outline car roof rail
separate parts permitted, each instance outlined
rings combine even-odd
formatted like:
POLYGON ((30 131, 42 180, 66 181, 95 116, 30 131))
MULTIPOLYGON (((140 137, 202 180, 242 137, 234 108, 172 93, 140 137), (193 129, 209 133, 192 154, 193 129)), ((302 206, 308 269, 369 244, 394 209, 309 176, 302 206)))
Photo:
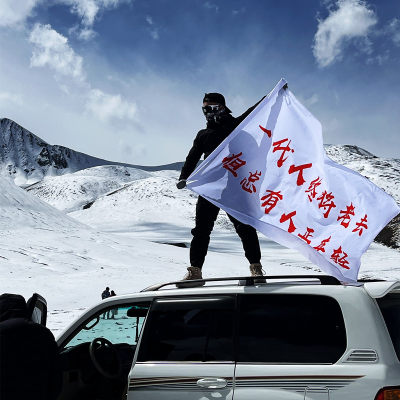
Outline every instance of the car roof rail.
POLYGON ((296 280, 294 279, 302 280, 307 280, 311 279, 320 281, 321 285, 341 285, 342 283, 335 277, 327 275, 273 275, 269 276, 258 276, 236 277, 209 278, 205 279, 191 280, 186 282, 182 281, 176 281, 153 285, 141 290, 141 292, 153 291, 157 291, 164 287, 179 284, 179 288, 183 289, 186 288, 201 288, 205 283, 210 282, 238 281, 238 286, 253 286, 256 284, 260 284, 260 279, 265 279, 267 284, 269 280, 296 280), (192 285, 196 283, 202 284, 197 286, 192 285))

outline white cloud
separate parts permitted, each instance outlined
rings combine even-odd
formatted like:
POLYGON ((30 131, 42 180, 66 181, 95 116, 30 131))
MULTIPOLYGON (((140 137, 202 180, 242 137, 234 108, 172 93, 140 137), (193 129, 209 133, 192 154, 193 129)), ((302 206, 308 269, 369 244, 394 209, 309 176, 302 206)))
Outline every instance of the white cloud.
POLYGON ((94 0, 68 0, 61 2, 69 3, 72 8, 72 12, 80 16, 84 25, 88 26, 92 26, 94 22, 96 16, 100 9, 98 2, 94 0))
POLYGON ((376 55, 376 56, 368 58, 367 60, 367 64, 377 64, 381 66, 387 62, 388 62, 389 58, 389 51, 385 51, 384 53, 376 55))
POLYGON ((132 3, 133 0, 56 0, 61 4, 65 4, 69 6, 71 10, 71 12, 77 15, 81 18, 81 23, 82 29, 78 25, 69 30, 71 34, 75 34, 79 39, 87 41, 94 38, 96 36, 96 32, 92 28, 99 14, 105 10, 119 7, 122 4, 127 4, 132 3))
POLYGON ((377 22, 377 18, 373 10, 369 9, 367 3, 362 0, 337 0, 337 9, 331 10, 327 18, 319 21, 318 28, 314 38, 313 53, 318 63, 321 67, 325 67, 342 58, 344 48, 349 41, 353 39, 364 39, 364 42, 360 42, 362 47, 361 50, 367 53, 370 49, 367 36, 370 30, 377 22))
POLYGON ((15 94, 7 92, 0 92, 0 104, 13 103, 17 105, 22 105, 23 103, 22 96, 18 94, 15 94))
MULTIPOLYGON (((71 12, 79 16, 81 20, 80 24, 82 28, 76 26, 70 29, 70 34, 75 34, 78 38, 86 41, 92 39, 96 34, 92 29, 95 21, 102 12, 108 9, 116 8, 123 4, 130 4, 135 0, 55 0, 46 3, 50 6, 58 4, 63 4, 69 6, 71 12)), ((21 28, 25 27, 25 22, 28 16, 30 16, 35 6, 41 2, 46 2, 43 0, 0 0, 0 27, 4 27, 21 28)))
POLYGON ((158 40, 159 38, 159 36, 158 29, 154 28, 156 29, 151 29, 150 32, 151 37, 155 40, 158 40))
POLYGON ((120 5, 124 3, 130 3, 134 0, 57 0, 61 3, 71 6, 71 11, 76 14, 82 18, 82 22, 84 26, 89 27, 93 26, 96 18, 101 11, 108 9, 116 8, 120 5))
POLYGON ((219 6, 214 3, 210 1, 206 1, 204 4, 204 7, 208 9, 213 10, 217 13, 219 10, 219 6))
POLYGON ((317 103, 318 103, 319 99, 318 95, 315 92, 311 97, 305 100, 306 105, 310 107, 311 106, 317 103))
POLYGON ((149 25, 151 27, 149 30, 149 32, 151 36, 154 40, 158 40, 159 38, 159 31, 157 27, 155 25, 153 20, 151 16, 146 16, 146 21, 149 25))
POLYGON ((28 40, 34 45, 33 53, 31 59, 31 66, 36 67, 43 67, 47 66, 63 76, 68 76, 80 81, 84 81, 85 75, 82 66, 83 61, 81 56, 77 55, 68 43, 68 39, 53 29, 48 25, 36 24, 33 29, 28 40))
POLYGON ((84 28, 79 32, 78 37, 79 39, 87 41, 93 39, 97 34, 95 31, 89 28, 84 28))
POLYGON ((67 33, 71 36, 74 36, 81 40, 87 41, 92 39, 97 36, 97 34, 93 29, 85 27, 82 27, 78 25, 75 25, 69 29, 67 33))
POLYGON ((108 121, 112 119, 124 119, 133 120, 136 118, 137 110, 136 104, 123 100, 120 95, 110 95, 105 93, 98 89, 92 89, 89 93, 88 100, 86 104, 87 110, 91 112, 103 121, 108 121))
POLYGON ((240 14, 242 14, 246 12, 246 8, 244 7, 242 7, 238 9, 233 9, 232 11, 232 15, 236 16, 240 14))
POLYGON ((0 0, 0 26, 7 27, 16 27, 20 26, 31 13, 35 6, 38 4, 39 0, 0 0))
MULTIPOLYGON (((69 46, 67 38, 56 31, 49 25, 36 24, 31 33, 28 40, 35 45, 31 59, 31 66, 38 67, 48 67, 57 72, 57 76, 71 77, 80 83, 85 83, 81 88, 85 90, 80 94, 84 99, 86 109, 103 121, 109 121, 113 119, 126 120, 134 120, 137 113, 137 109, 136 104, 124 100, 119 94, 111 95, 105 93, 99 89, 91 88, 86 78, 85 72, 83 69, 83 58, 74 52, 74 50, 69 46)), ((60 80, 59 85, 60 89, 66 94, 70 94, 70 88, 60 80)))
POLYGON ((400 19, 398 18, 394 18, 389 24, 387 30, 387 31, 390 35, 392 39, 392 40, 396 46, 400 46, 400 19))

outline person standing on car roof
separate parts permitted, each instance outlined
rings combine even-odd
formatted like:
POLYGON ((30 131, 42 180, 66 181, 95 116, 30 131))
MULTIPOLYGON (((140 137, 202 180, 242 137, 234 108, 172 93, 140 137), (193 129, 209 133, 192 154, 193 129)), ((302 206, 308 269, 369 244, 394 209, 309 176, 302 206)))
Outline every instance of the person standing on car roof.
POLYGON ((51 331, 46 327, 31 320, 25 300, 22 296, 15 294, 1 294, 0 299, 0 400, 55 400, 60 392, 62 385, 62 375, 57 344, 51 331))
MULTIPOLYGON (((203 154, 206 159, 221 143, 253 110, 259 103, 250 108, 240 116, 235 118, 231 114, 231 110, 226 106, 224 96, 219 93, 206 93, 203 99, 203 105, 202 109, 207 121, 207 128, 199 131, 195 139, 184 164, 177 185, 177 189, 183 189, 186 185, 186 180, 194 170, 203 154)), ((182 281, 197 279, 202 279, 202 269, 207 252, 212 230, 220 209, 199 195, 196 207, 195 227, 191 232, 193 236, 190 249, 190 262, 191 266, 187 268, 187 272, 182 281)), ((228 214, 228 216, 242 242, 245 255, 250 264, 250 271, 252 276, 258 276, 263 275, 259 242, 256 230, 249 225, 244 224, 228 214)))

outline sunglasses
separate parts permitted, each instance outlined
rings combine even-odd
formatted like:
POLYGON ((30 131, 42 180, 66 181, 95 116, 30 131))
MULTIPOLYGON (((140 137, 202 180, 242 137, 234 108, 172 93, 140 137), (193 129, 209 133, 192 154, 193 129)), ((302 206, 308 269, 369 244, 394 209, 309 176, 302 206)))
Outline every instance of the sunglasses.
POLYGON ((214 112, 219 111, 223 106, 219 104, 214 104, 216 105, 211 105, 203 106, 202 109, 204 114, 206 114, 214 112))

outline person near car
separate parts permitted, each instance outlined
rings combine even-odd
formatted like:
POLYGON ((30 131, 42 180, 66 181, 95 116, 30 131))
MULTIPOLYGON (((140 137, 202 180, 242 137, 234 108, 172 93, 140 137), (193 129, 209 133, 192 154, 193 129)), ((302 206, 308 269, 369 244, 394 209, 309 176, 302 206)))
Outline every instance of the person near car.
POLYGON ((0 400, 55 400, 60 392, 62 385, 62 375, 58 349, 54 336, 48 328, 32 321, 29 315, 27 305, 23 296, 16 294, 1 294, 0 299, 0 400))
POLYGON ((109 287, 105 287, 107 288, 103 291, 101 296, 102 300, 103 300, 111 296, 110 290, 109 287))
MULTIPOLYGON (((111 310, 111 319, 115 319, 115 315, 118 313, 118 309, 116 308, 112 309, 111 310)), ((116 294, 114 290, 111 290, 110 295, 110 297, 116 296, 116 294)))
MULTIPOLYGON (((232 117, 230 109, 226 106, 224 96, 219 93, 206 93, 203 99, 203 105, 202 109, 207 121, 207 127, 199 131, 188 154, 181 171, 177 185, 177 189, 183 189, 186 185, 186 180, 194 170, 203 154, 206 159, 221 143, 253 110, 259 102, 238 117, 232 117)), ((199 195, 196 207, 195 227, 191 232, 193 236, 190 248, 190 266, 182 281, 202 279, 202 269, 207 252, 212 230, 220 209, 199 195)), ((250 264, 250 271, 252 276, 258 276, 263 275, 260 247, 256 230, 249 225, 244 224, 228 214, 228 216, 241 240, 246 257, 250 264)), ((198 282, 191 285, 200 285, 204 282, 198 282)))
MULTIPOLYGON (((102 300, 106 299, 111 296, 110 289, 109 287, 105 287, 107 288, 102 292, 101 296, 102 300)), ((109 319, 110 317, 110 311, 106 311, 102 316, 102 319, 109 319)))

